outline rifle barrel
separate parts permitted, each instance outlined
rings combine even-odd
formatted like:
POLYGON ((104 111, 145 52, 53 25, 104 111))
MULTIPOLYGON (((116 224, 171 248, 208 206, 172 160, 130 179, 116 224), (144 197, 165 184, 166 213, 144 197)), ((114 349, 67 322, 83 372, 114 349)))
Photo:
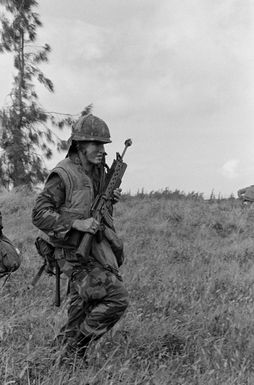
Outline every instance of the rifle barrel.
POLYGON ((56 286, 55 291, 55 306, 60 307, 61 302, 60 289, 60 268, 56 260, 55 271, 56 286))
POLYGON ((31 287, 35 287, 35 286, 39 280, 46 266, 46 262, 44 262, 43 265, 41 265, 36 275, 33 279, 30 285, 29 286, 29 287, 33 288, 31 287))

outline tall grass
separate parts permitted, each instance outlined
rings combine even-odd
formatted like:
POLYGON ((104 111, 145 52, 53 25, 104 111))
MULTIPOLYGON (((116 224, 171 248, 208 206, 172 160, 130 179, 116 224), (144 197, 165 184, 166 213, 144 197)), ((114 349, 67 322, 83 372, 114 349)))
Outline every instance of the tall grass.
POLYGON ((28 287, 41 262, 33 244, 38 232, 31 224, 31 211, 35 195, 22 192, 0 193, 0 209, 3 214, 5 233, 22 249, 23 259, 21 268, 13 274, 1 291, 0 307, 1 311, 0 326, 0 376, 2 384, 69 385, 85 384, 126 385, 142 384, 157 385, 188 385, 192 384, 203 385, 250 385, 254 383, 254 293, 253 230, 254 206, 242 207, 236 199, 211 199, 206 201, 198 194, 192 196, 171 198, 166 194, 154 194, 132 197, 126 196, 116 207, 116 226, 125 243, 126 261, 122 269, 125 284, 130 294, 130 306, 120 322, 96 344, 90 346, 87 363, 77 360, 73 366, 58 366, 58 353, 51 343, 59 328, 65 322, 68 302, 65 298, 66 282, 62 277, 62 295, 64 299, 61 308, 54 307, 54 279, 44 274, 33 291, 28 287))

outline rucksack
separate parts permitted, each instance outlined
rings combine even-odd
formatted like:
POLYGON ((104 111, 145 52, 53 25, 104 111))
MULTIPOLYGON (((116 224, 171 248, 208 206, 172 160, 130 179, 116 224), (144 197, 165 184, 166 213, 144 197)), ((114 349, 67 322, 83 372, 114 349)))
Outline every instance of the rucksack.
POLYGON ((0 229, 0 278, 1 278, 15 271, 20 267, 21 263, 21 256, 20 252, 4 234, 3 235, 0 229))

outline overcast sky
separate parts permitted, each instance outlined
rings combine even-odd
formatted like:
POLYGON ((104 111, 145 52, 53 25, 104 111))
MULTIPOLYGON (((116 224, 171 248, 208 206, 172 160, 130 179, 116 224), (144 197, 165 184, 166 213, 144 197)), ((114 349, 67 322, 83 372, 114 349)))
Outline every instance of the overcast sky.
MULTIPOLYGON (((88 104, 93 103, 94 107, 93 113, 106 121, 110 128, 113 143, 107 146, 108 162, 111 163, 116 151, 122 151, 124 139, 131 137, 134 145, 126 152, 127 169, 122 189, 134 193, 142 188, 146 191, 164 189, 202 192, 208 195, 213 191, 226 197, 240 188, 254 183, 254 49, 254 4, 252 0, 76 0, 40 0, 38 10, 44 26, 38 32, 41 42, 50 44, 52 49, 49 63, 43 66, 44 73, 55 83, 55 94, 50 94, 45 90, 39 90, 41 104, 49 111, 54 111, 77 114, 88 104)), ((0 108, 6 103, 13 72, 11 59, 6 55, 0 55, 0 108)), ((57 154, 48 166, 53 167, 65 154, 57 154)), ((59 135, 66 139, 70 132, 65 132, 59 135)))

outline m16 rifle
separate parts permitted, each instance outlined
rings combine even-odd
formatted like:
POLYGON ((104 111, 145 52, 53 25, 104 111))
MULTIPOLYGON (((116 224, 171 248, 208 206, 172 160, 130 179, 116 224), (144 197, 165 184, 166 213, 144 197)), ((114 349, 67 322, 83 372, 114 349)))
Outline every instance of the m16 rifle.
MULTIPOLYGON (((114 196, 114 191, 121 185, 122 179, 127 167, 127 164, 123 162, 123 158, 128 147, 132 145, 131 139, 127 139, 125 142, 125 147, 122 154, 116 153, 116 158, 113 162, 107 173, 105 180, 104 186, 101 193, 97 195, 92 205, 91 210, 91 216, 95 218, 101 225, 103 221, 111 227, 112 227, 113 223, 112 217, 109 213, 108 208, 108 203, 111 202, 114 196)), ((78 248, 76 254, 84 264, 86 262, 89 256, 91 248, 94 235, 89 233, 85 233, 82 238, 78 248)))

